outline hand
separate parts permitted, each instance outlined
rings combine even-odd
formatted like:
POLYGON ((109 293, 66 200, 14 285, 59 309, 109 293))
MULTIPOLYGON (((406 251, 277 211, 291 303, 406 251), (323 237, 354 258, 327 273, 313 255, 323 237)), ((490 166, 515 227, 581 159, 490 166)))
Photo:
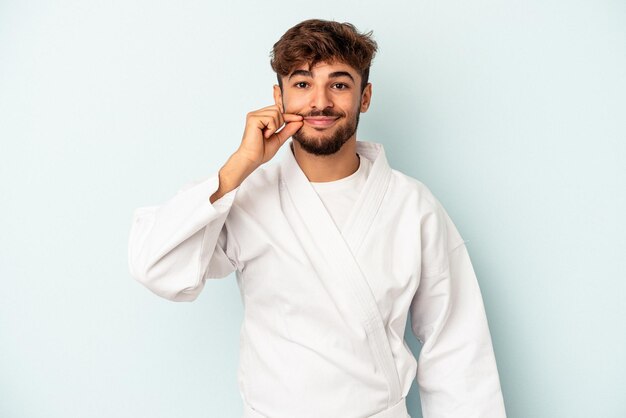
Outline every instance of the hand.
POLYGON ((236 153, 240 156, 248 160, 257 167, 271 159, 286 140, 299 130, 303 125, 303 117, 299 115, 287 113, 282 113, 280 109, 277 105, 271 105, 248 113, 246 117, 246 125, 241 143, 236 153), (284 125, 283 129, 277 132, 277 130, 284 125))

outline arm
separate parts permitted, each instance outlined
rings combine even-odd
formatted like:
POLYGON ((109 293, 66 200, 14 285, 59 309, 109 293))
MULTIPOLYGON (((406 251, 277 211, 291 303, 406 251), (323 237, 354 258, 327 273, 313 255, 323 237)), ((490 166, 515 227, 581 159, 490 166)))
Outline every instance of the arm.
POLYGON ((156 294, 172 301, 194 301, 201 291, 207 278, 219 278, 227 276, 237 268, 236 261, 230 260, 226 254, 229 243, 226 220, 238 189, 244 179, 262 164, 270 160, 285 141, 303 125, 302 116, 282 112, 276 104, 248 113, 246 120, 246 125, 240 146, 217 173, 205 180, 183 189, 162 205, 141 207, 134 211, 128 246, 128 261, 131 275, 156 294))
POLYGON ((236 269, 236 262, 228 258, 226 250, 230 243, 225 222, 241 183, 255 168, 234 154, 219 172, 202 181, 187 185, 162 205, 141 207, 134 211, 128 246, 128 259, 130 272, 133 277, 157 295, 173 301, 194 301, 201 291, 207 278, 224 278, 236 269))
POLYGON ((412 331, 423 344, 419 357, 417 375, 424 418, 502 418, 506 416, 495 358, 480 289, 465 244, 451 220, 439 202, 435 198, 435 208, 423 218, 422 231, 422 272, 419 286, 411 305, 412 331))

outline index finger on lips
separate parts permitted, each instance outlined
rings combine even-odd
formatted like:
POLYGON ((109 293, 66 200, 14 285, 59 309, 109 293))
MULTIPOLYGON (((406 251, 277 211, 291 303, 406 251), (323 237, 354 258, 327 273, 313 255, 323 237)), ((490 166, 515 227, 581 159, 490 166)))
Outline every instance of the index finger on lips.
POLYGON ((303 117, 300 115, 289 113, 283 113, 282 116, 283 117, 285 121, 289 122, 298 121, 302 121, 303 117))

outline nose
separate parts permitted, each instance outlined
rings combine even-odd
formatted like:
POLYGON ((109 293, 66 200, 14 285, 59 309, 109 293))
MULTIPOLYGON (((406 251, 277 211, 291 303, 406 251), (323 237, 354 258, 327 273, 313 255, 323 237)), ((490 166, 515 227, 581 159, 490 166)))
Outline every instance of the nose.
POLYGON ((330 95, 325 86, 321 86, 313 89, 311 95, 310 106, 317 109, 322 110, 328 107, 332 107, 333 105, 330 95))

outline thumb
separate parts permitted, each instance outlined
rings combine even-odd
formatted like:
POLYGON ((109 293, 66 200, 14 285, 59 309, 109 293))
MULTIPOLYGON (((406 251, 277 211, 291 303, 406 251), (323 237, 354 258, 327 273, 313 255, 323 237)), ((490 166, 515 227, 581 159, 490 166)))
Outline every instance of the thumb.
POLYGON ((303 121, 294 121, 290 122, 287 122, 283 129, 275 134, 277 137, 281 145, 290 137, 300 129, 303 125, 303 121))

